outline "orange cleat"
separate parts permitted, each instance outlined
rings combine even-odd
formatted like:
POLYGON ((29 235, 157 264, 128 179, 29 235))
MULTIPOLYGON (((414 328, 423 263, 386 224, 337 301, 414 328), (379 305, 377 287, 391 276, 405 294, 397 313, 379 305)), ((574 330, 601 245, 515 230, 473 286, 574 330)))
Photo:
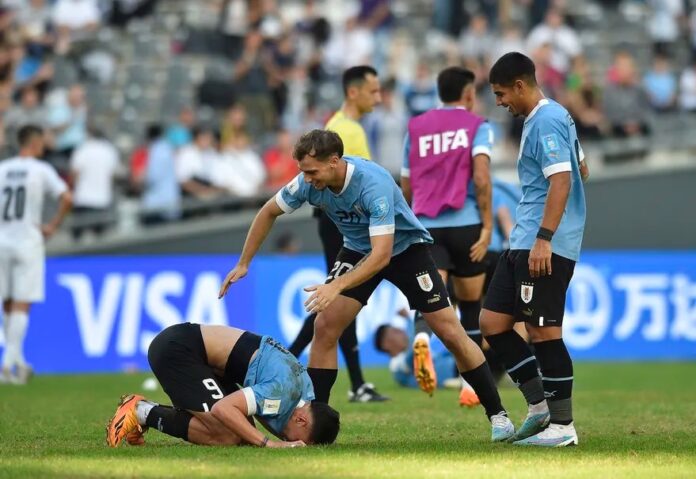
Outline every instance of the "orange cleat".
POLYGON ((461 388, 459 399, 459 405, 462 407, 467 406, 465 407, 471 408, 475 407, 481 403, 477 395, 473 389, 467 387, 461 388))
POLYGON ((130 395, 122 396, 115 413, 107 425, 106 432, 107 444, 112 447, 118 447, 124 438, 131 438, 128 442, 132 440, 138 444, 144 443, 144 439, 142 438, 143 428, 139 425, 136 414, 136 406, 138 401, 145 399, 142 395, 130 395))
POLYGON ((126 435, 125 438, 127 443, 132 446, 141 446, 145 444, 144 434, 147 432, 148 428, 147 426, 141 426, 141 430, 133 430, 126 435))
POLYGON ((414 374, 421 390, 432 396, 437 384, 437 378, 433 362, 428 339, 422 338, 418 338, 414 341, 413 348, 413 360, 414 374))

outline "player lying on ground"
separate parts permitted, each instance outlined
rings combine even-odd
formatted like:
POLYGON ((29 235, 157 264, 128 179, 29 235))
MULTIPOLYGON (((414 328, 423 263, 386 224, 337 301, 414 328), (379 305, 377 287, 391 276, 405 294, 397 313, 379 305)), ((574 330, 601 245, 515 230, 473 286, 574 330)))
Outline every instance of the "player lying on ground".
POLYGON ((332 444, 339 431, 339 413, 326 404, 314 402, 314 390, 306 370, 295 357, 269 336, 260 336, 236 328, 185 323, 169 327, 155 337, 148 350, 148 359, 153 372, 174 406, 159 405, 138 395, 124 396, 107 427, 107 444, 116 448, 124 438, 132 445, 144 444, 143 433, 153 427, 166 434, 200 445, 239 445, 244 444, 278 448, 303 446, 309 444, 332 444), (253 416, 281 440, 272 441, 255 427, 253 416))

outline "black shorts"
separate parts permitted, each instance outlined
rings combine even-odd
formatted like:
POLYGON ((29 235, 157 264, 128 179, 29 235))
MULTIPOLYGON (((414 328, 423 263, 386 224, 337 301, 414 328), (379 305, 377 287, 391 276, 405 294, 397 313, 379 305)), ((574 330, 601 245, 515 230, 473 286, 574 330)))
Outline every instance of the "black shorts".
MULTIPOLYGON (((381 281, 385 279, 389 281, 402 291, 407 298, 412 309, 424 312, 434 312, 451 305, 446 287, 441 278, 430 252, 430 244, 424 243, 419 243, 412 245, 403 252, 391 258, 390 262, 385 268, 372 278, 357 287, 342 292, 341 294, 359 301, 362 305, 366 305, 369 298, 381 281)), ((325 282, 329 283, 335 278, 351 270, 365 255, 342 247, 338 255, 335 265, 325 282)))
POLYGON ((154 374, 175 407, 193 411, 209 411, 216 402, 238 389, 237 385, 242 384, 251 356, 259 347, 260 337, 251 333, 245 332, 230 353, 223 376, 218 376, 213 368, 207 364, 207 356, 199 324, 183 323, 167 327, 153 339, 148 351, 148 360, 154 374))
POLYGON ((483 308, 493 311, 514 316, 515 321, 528 323, 535 326, 561 326, 563 321, 567 288, 572 277, 575 265, 574 261, 552 253, 552 275, 547 275, 536 278, 530 278, 528 262, 530 250, 507 250, 500 257, 494 274, 488 289, 483 308))
POLYGON ((484 281, 483 294, 486 294, 491 281, 496 269, 499 259, 503 252, 493 251, 488 251, 486 255, 484 260, 486 264, 486 277, 484 281))
POLYGON ((482 225, 480 224, 466 226, 441 228, 430 228, 429 231, 434 241, 431 251, 434 260, 438 269, 446 270, 454 276, 467 278, 480 275, 486 272, 486 265, 484 261, 476 263, 471 261, 470 256, 470 247, 479 240, 482 225))

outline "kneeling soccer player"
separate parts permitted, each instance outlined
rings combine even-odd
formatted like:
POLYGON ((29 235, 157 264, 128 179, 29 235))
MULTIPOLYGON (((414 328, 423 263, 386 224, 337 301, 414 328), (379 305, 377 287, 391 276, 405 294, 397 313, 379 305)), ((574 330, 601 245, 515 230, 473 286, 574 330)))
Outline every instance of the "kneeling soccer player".
POLYGON ((314 394, 312 383, 305 369, 296 358, 272 338, 225 326, 210 326, 186 323, 172 326, 164 330, 151 342, 147 357, 153 371, 174 407, 156 404, 138 395, 124 396, 107 427, 107 443, 114 448, 125 438, 130 445, 144 444, 143 433, 153 427, 166 434, 200 445, 234 445, 249 444, 264 447, 299 447, 309 444, 332 444, 340 430, 339 413, 326 404, 313 402, 314 394), (254 426, 254 417, 282 441, 272 441, 254 426))

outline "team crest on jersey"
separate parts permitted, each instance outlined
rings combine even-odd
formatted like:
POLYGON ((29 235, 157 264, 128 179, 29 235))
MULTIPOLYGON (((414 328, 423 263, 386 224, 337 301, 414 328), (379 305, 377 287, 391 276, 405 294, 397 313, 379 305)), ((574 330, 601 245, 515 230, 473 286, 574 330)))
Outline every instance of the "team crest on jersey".
POLYGON ((555 133, 553 134, 546 135, 542 137, 542 142, 545 153, 554 152, 559 150, 559 143, 557 135, 555 133))
POLYGON ((523 283, 522 282, 520 296, 523 302, 527 304, 531 302, 533 295, 533 288, 534 288, 533 284, 523 283))
POLYGON ((418 276, 417 275, 417 280, 419 285, 422 290, 426 292, 430 292, 433 288, 433 282, 429 274, 430 273, 425 273, 418 276))

